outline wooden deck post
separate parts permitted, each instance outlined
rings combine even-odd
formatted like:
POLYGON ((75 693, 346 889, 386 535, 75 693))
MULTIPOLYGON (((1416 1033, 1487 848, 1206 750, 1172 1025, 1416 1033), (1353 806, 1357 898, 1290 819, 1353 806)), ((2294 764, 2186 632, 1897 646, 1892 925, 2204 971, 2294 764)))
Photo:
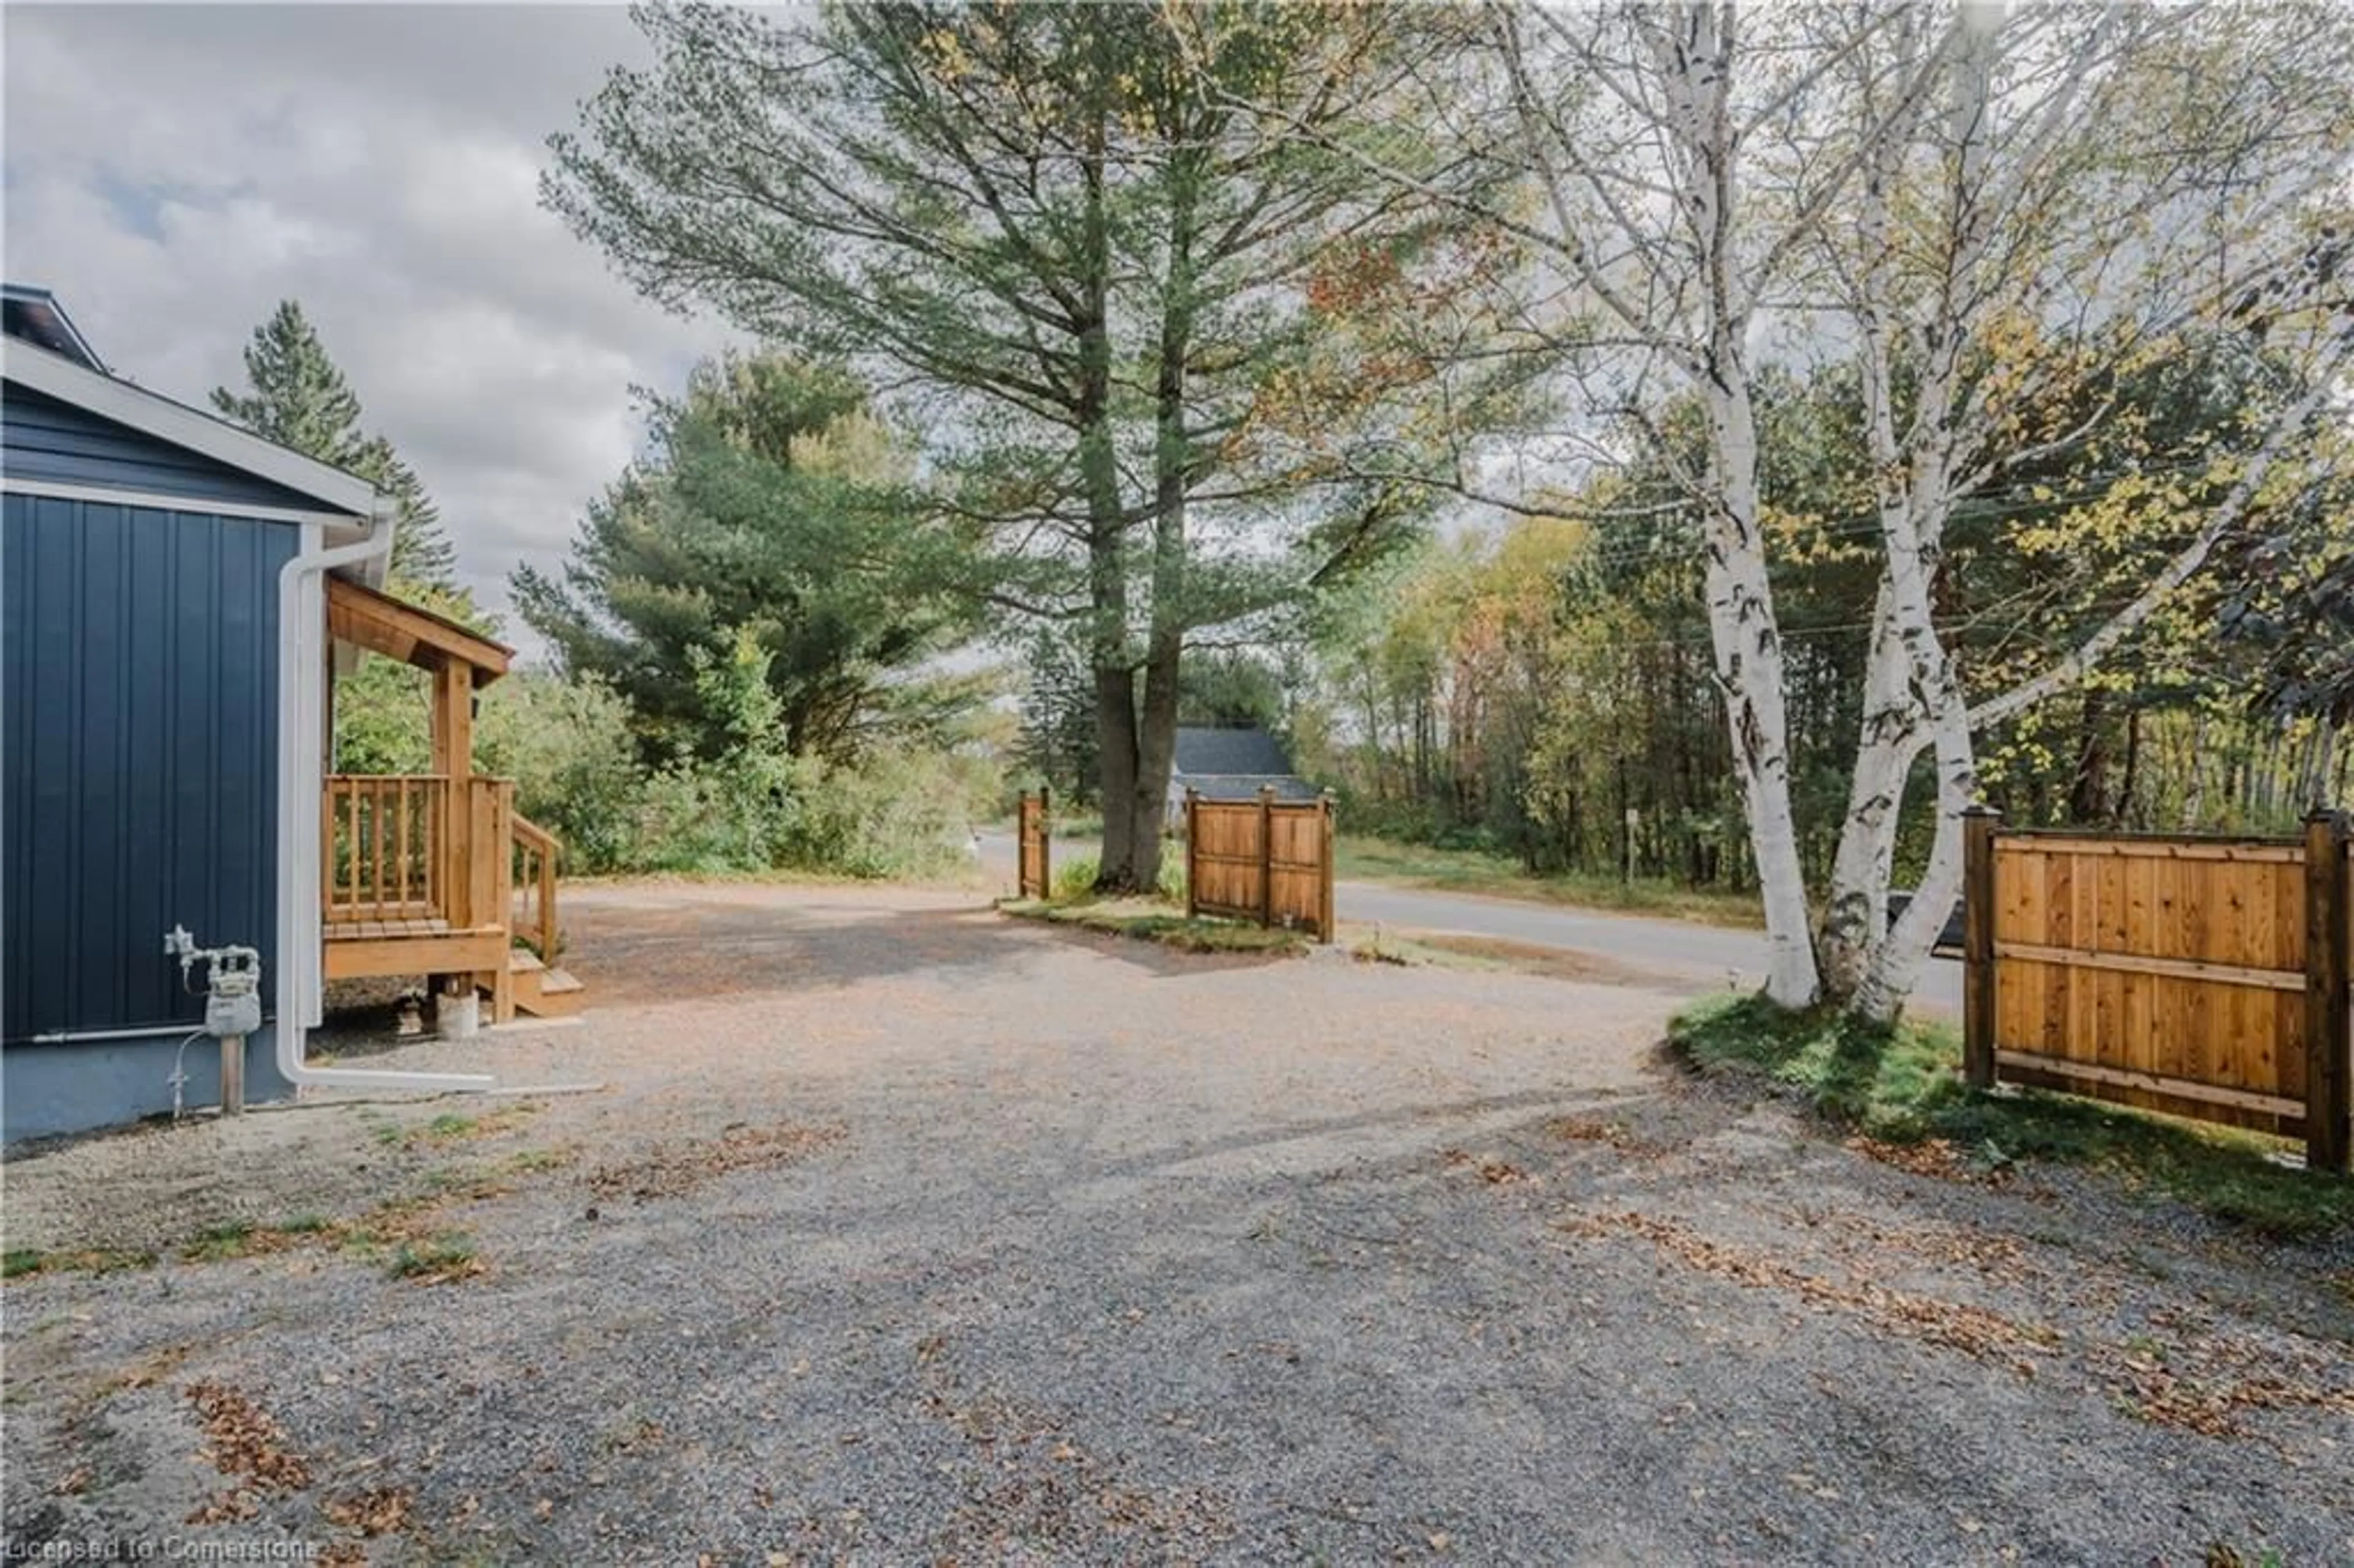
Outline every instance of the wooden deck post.
POLYGON ((1982 805, 1970 807, 1964 814, 1964 1073, 1967 1083, 1974 1089, 1990 1089, 1996 1083, 1996 975, 1995 925, 1997 891, 1995 848, 2001 821, 2000 813, 1982 805))
POLYGON ((2349 844, 2354 838, 2346 813, 2317 810, 2306 819, 2304 850, 2306 885, 2306 989, 2305 1033, 2306 1055, 2306 1127, 2307 1168, 2347 1174, 2353 1148, 2354 1071, 2349 1054, 2354 1054, 2354 994, 2349 994, 2349 948, 2354 946, 2354 910, 2349 910, 2349 844))
POLYGON ((440 842, 441 883, 449 906, 445 915, 453 928, 470 928, 486 922, 491 914, 474 906, 474 810, 470 784, 472 775, 471 753, 472 672, 464 662, 451 659, 431 672, 432 760, 435 772, 445 779, 440 842))
POLYGON ((1274 898, 1272 883, 1273 864, 1272 844, 1273 810, 1276 794, 1272 785, 1262 785, 1258 793, 1259 813, 1258 858, 1259 889, 1259 918, 1263 929, 1272 927, 1274 898))
POLYGON ((245 1108, 245 1051, 247 1036, 240 1034, 222 1036, 219 1042, 221 1056, 220 1113, 226 1117, 240 1116, 245 1108))
POLYGON ((1185 840, 1186 915, 1189 920, 1198 918, 1198 875, 1196 815, 1198 794, 1194 787, 1188 785, 1184 793, 1183 828, 1185 840))
POLYGON ((1054 882, 1051 863, 1051 841, 1050 787, 1043 780, 1038 792, 1036 822, 1039 843, 1039 897, 1044 899, 1053 896, 1054 882))

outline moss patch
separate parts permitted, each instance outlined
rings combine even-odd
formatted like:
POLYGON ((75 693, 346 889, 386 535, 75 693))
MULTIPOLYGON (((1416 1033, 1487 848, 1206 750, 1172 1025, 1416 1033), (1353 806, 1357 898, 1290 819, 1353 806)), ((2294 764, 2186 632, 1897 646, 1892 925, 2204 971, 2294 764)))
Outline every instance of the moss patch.
POLYGON ((2256 1134, 2182 1121, 2099 1102, 2030 1090, 1994 1095, 1974 1094, 1961 1082, 1959 1033, 1943 1023, 1907 1021, 1893 1027, 1870 1024, 1833 1010, 1790 1012, 1752 997, 1712 1000, 1682 1012, 1670 1025, 1670 1044, 1695 1065, 1756 1071, 1792 1089, 1815 1108, 1873 1139, 1901 1145, 1942 1139, 1979 1170, 2034 1159, 2093 1168, 2271 1235, 2309 1239, 2354 1223, 2354 1182, 2285 1166, 2271 1157, 2289 1146, 2256 1134))

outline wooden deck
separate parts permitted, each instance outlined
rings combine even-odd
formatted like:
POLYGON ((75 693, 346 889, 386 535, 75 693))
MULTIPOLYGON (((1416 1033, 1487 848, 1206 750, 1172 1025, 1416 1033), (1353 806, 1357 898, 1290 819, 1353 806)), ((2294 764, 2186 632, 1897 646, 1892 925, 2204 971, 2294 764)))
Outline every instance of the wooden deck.
POLYGON ((493 1020, 505 1022, 517 1009, 544 1014, 577 1011, 578 982, 551 963, 558 948, 557 840, 513 811, 513 782, 477 776, 330 776, 322 810, 322 944, 324 978, 429 977, 439 989, 477 988, 488 996, 493 1020))
POLYGON ((559 950, 557 838, 515 813, 514 781, 476 774, 473 765, 473 708, 478 690, 507 673, 514 652, 460 623, 355 582, 332 577, 327 583, 327 629, 334 641, 411 665, 430 676, 429 709, 432 772, 408 775, 331 774, 325 779, 320 825, 320 903, 323 974, 328 979, 423 976, 445 994, 483 993, 494 1022, 507 1022, 518 1009, 543 1013, 577 1011, 579 983, 555 965, 559 950))
POLYGON ((368 932, 366 927, 383 923, 361 923, 340 931, 331 930, 323 946, 323 974, 330 980, 374 976, 504 975, 510 963, 511 938, 504 924, 406 933, 368 932))

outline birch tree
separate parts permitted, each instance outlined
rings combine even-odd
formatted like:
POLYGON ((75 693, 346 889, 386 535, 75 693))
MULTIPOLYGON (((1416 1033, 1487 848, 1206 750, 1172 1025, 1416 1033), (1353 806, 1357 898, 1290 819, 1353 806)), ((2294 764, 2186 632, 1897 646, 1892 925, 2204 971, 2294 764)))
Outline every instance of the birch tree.
MULTIPOLYGON (((1462 159, 1504 166, 1521 176, 1520 199, 1480 209, 1534 258, 1519 310, 1510 313, 1522 352, 1550 360, 1593 388, 1594 411, 1646 427, 1665 386, 1697 399, 1708 433, 1701 466, 1675 465, 1703 516, 1704 583, 1714 667, 1761 888, 1769 947, 1766 993, 1787 1007, 1812 1003, 1821 989, 1791 795, 1784 658, 1759 501, 1756 373, 1761 322, 1808 238, 1850 186, 1861 157, 1856 151, 1769 170, 1748 154, 1761 133, 1782 122, 1820 114, 1843 57, 1808 58, 1780 26, 1723 3, 1579 9, 1495 5, 1482 12, 1461 47, 1483 68, 1476 94, 1451 80, 1444 114, 1462 159)), ((1933 87, 1934 71, 1919 69, 1888 84, 1898 113, 1933 87)), ((1395 181, 1442 196, 1373 148, 1354 154, 1395 181)))
MULTIPOLYGON (((1959 886, 1959 814, 1978 794, 1972 733, 2062 690, 2096 668, 2200 571, 2218 539, 2302 482, 2296 454, 2340 389, 2348 140, 2354 132, 2345 25, 2324 5, 2256 4, 2157 8, 1950 4, 1741 7, 1720 2, 1574 10, 1499 3, 1481 11, 1467 42, 1483 93, 1447 85, 1443 113, 1458 157, 1514 167, 1528 180, 1521 200, 1485 210, 1538 260, 1515 283, 1520 348, 1583 389, 1589 424, 1564 445, 1587 466, 1627 461, 1610 429, 1639 431, 1647 461, 1675 471, 1701 514, 1714 666, 1760 879, 1771 951, 1766 993, 1794 1007, 1827 993, 1876 1017, 1897 1010, 1959 886), (1956 504, 2053 453, 2102 450, 2113 404, 2064 429, 2031 429, 2023 416, 2068 376, 2095 381, 2253 312, 2301 370, 2302 396, 2213 446, 2216 492, 2162 564, 2078 644, 2014 688, 1972 699, 1936 626, 1945 525, 1956 504), (1758 368, 1852 357, 1862 380, 1881 566, 1850 799, 1817 938, 1791 810, 1783 636, 1769 580, 1773 533, 1759 505, 1758 368), (1938 831, 1922 888, 1893 931, 1884 916, 1909 775, 1923 752, 1934 755, 1938 831), (1679 397, 1698 404, 1707 429, 1703 461, 1680 467, 1658 418, 1679 397)), ((1416 179, 1363 143, 1353 155, 1409 187, 1416 179)))
MULTIPOLYGON (((2342 216, 2353 122, 2346 30, 2304 7, 2234 6, 2189 10, 2003 5, 1968 0, 1943 30, 1927 6, 1896 14, 1891 24, 1830 35, 1818 48, 1844 65, 1873 136, 1862 148, 1850 224, 1825 225, 1813 246, 1860 368, 1882 553, 1853 781, 1822 926, 1824 963, 1832 989, 1869 1016, 1889 1017, 1901 1006, 1961 885, 1960 816, 1980 795, 1973 736, 2090 673, 2200 570, 2221 537, 2317 474, 2288 471, 2336 386, 2348 346, 2345 300, 2325 226, 2342 216), (2082 641, 2030 678, 1972 703, 1934 613, 1948 521, 1957 506, 2025 462, 2123 446, 2116 399, 2101 397, 2065 429, 2031 429, 2028 414, 2088 372, 2105 379, 2157 353, 2190 352, 2232 312, 2262 311, 2276 353, 2296 365, 2305 391, 2212 443, 2212 499, 2183 521, 2189 538, 2082 641), (1936 836, 1918 893, 1891 930, 1882 916, 1913 762, 1932 752, 1936 836), (1919 74, 1943 50, 1940 92, 1884 108, 1873 101, 1876 82, 1919 74)), ((1808 145, 1815 156, 1844 141, 1837 130, 1808 145)))

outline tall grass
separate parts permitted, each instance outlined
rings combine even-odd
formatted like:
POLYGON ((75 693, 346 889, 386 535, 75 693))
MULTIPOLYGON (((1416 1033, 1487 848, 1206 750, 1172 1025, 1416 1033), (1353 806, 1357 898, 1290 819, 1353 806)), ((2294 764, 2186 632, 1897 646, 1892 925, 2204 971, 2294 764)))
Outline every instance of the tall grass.
MULTIPOLYGON (((1099 860, 1094 856, 1082 855, 1058 861, 1054 867, 1052 895, 1055 901, 1067 902, 1092 896, 1099 871, 1099 860)), ((1185 863, 1182 852, 1172 846, 1163 850, 1156 888, 1157 897, 1172 903, 1183 903, 1187 895, 1185 863)))

